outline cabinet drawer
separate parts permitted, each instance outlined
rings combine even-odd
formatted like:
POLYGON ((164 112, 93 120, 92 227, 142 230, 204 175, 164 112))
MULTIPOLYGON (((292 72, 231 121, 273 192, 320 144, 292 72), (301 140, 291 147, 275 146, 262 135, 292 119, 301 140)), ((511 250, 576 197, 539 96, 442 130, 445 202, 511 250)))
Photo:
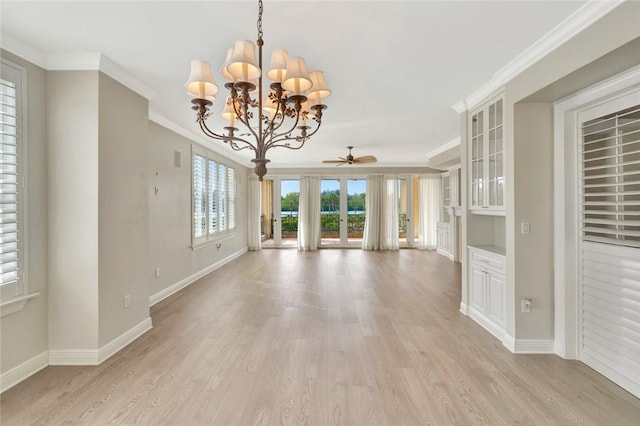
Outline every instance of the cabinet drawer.
POLYGON ((487 252, 474 250, 472 248, 471 253, 471 262, 475 263, 475 264, 489 268, 501 273, 505 274, 505 264, 504 257, 487 252))

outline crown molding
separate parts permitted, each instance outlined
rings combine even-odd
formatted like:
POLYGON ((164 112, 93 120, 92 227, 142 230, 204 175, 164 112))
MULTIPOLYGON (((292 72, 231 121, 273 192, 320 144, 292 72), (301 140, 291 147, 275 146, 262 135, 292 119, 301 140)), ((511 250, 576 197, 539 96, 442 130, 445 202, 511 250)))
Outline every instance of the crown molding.
POLYGON ((198 134, 182 127, 155 110, 150 105, 149 112, 149 120, 165 128, 186 138, 192 142, 196 143, 204 148, 247 167, 253 168, 253 164, 247 165, 248 159, 232 151, 222 149, 222 143, 214 143, 198 134))
POLYGON ((19 56, 42 68, 46 69, 47 55, 42 51, 34 46, 14 37, 14 36, 3 31, 0 31, 0 48, 19 56))
POLYGON ((0 47, 24 59, 49 71, 98 71, 102 72, 148 100, 153 99, 157 93, 148 86, 127 72, 113 61, 106 56, 100 53, 46 53, 31 45, 20 40, 9 34, 2 31, 0 41, 0 47))
POLYGON ((606 15, 626 0, 589 0, 588 2, 562 21, 555 27, 526 49, 494 74, 489 81, 465 98, 455 103, 452 107, 456 112, 460 113, 478 106, 487 97, 498 90, 508 82, 558 47, 563 44, 606 15))
POLYGON ((444 152, 448 150, 456 147, 460 145, 461 143, 461 137, 457 137, 433 150, 427 154, 426 153, 427 160, 427 164, 429 160, 429 159, 444 152))
POLYGON ((134 77, 106 56, 101 54, 100 57, 99 70, 125 86, 134 91, 148 100, 151 100, 155 98, 157 94, 153 89, 134 77))
POLYGON ((85 71, 100 70, 100 61, 101 55, 98 53, 75 53, 71 54, 67 53, 53 53, 47 55, 46 59, 45 68, 50 71, 85 71))

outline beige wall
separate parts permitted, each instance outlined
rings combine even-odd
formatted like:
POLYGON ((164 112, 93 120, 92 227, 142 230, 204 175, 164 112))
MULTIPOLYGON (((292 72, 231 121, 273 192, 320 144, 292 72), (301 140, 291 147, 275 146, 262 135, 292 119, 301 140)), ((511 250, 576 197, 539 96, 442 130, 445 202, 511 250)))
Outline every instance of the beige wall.
POLYGON ((553 211, 553 119, 550 112, 554 101, 640 63, 637 47, 640 34, 640 2, 626 2, 552 52, 505 85, 505 163, 507 176, 513 176, 513 182, 507 184, 506 246, 507 250, 508 282, 513 284, 509 289, 509 317, 515 319, 510 334, 517 339, 553 339, 553 235, 550 231, 553 227, 552 215, 553 211), (528 314, 519 314, 521 297, 533 297, 533 312, 528 314), (520 235, 520 222, 531 222, 531 235, 520 235), (609 54, 620 47, 625 51, 621 54, 609 54), (528 103, 541 99, 545 99, 544 103, 528 103))
POLYGON ((211 244, 195 249, 191 249, 191 147, 193 142, 151 121, 149 125, 150 134, 148 148, 149 156, 148 173, 151 179, 148 186, 150 259, 151 282, 149 297, 219 261, 247 247, 247 173, 254 171, 214 153, 215 158, 235 168, 237 179, 236 230, 235 235, 220 240, 221 247, 211 244), (181 167, 175 166, 175 152, 179 152, 181 157, 181 167), (160 268, 160 278, 154 278, 156 266, 160 268), (154 190, 156 185, 160 189, 157 196, 154 190))
POLYGON ((49 348, 59 350, 98 349, 98 218, 98 130, 99 126, 98 107, 98 83, 99 73, 95 71, 56 71, 47 73, 48 196, 49 200, 48 218, 49 230, 49 348))
POLYGON ((1 374, 48 350, 96 350, 148 318, 150 296, 246 248, 247 168, 217 155, 219 159, 235 168, 237 173, 237 229, 234 235, 220 241, 220 248, 213 244, 195 250, 191 249, 191 141, 149 121, 147 100, 102 73, 95 71, 46 71, 2 50, 3 57, 27 69, 28 205, 29 292, 40 292, 40 296, 30 301, 23 311, 1 318, 1 374), (175 150, 182 154, 181 167, 174 165, 175 150), (125 294, 131 295, 131 306, 124 309, 125 294), (154 278, 154 267, 161 267, 161 277, 154 278), (156 197, 153 190, 156 185, 161 189, 156 197))
POLYGON ((28 302, 23 311, 1 318, 0 323, 1 357, 0 373, 3 373, 31 358, 48 350, 48 319, 47 246, 48 236, 47 213, 48 209, 47 200, 46 127, 46 106, 44 100, 46 93, 46 71, 8 52, 0 50, 0 56, 26 69, 26 80, 27 106, 26 119, 27 165, 28 241, 27 245, 28 263, 27 267, 29 293, 39 292, 40 296, 28 302))
POLYGON ((149 210, 147 192, 149 179, 147 146, 149 129, 147 100, 104 74, 99 73, 99 177, 97 190, 99 211, 98 240, 99 292, 99 346, 101 347, 149 317, 149 279, 151 275, 149 265, 149 210), (131 295, 130 307, 124 308, 124 295, 131 295))
POLYGON ((515 258, 518 262, 515 272, 515 296, 516 304, 523 298, 532 298, 535 308, 531 313, 520 313, 519 305, 515 312, 518 337, 522 335, 534 339, 550 338, 553 334, 553 245, 553 152, 553 105, 549 103, 526 103, 515 105, 514 118, 515 137, 514 142, 515 182, 517 189, 515 196, 515 209, 516 227, 519 228, 521 222, 531 222, 530 235, 521 235, 518 228, 515 234, 515 258))

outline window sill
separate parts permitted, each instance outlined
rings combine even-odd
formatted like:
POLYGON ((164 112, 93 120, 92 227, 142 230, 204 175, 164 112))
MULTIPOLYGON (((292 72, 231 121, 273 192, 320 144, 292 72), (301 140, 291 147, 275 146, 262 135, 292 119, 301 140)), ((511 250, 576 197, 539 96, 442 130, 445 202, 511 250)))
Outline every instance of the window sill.
POLYGON ((194 251, 199 249, 204 248, 211 246, 215 244, 219 250, 222 246, 222 242, 232 239, 236 237, 236 233, 234 232, 215 237, 209 240, 204 241, 193 244, 189 247, 194 251))
POLYGON ((41 293, 32 293, 24 296, 20 296, 8 301, 0 303, 0 317, 4 317, 21 311, 23 310, 29 300, 33 299, 41 293))

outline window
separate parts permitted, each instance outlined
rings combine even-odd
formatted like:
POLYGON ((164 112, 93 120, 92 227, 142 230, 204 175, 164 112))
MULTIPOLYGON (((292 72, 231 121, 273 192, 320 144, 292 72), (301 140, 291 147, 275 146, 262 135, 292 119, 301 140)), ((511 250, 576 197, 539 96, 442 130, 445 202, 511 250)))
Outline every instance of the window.
POLYGON ((235 169, 215 159, 204 151, 194 150, 193 155, 192 179, 193 187, 192 200, 193 230, 192 234, 194 246, 226 234, 235 229, 235 210, 236 186, 235 169))
POLYGON ((26 217, 24 213, 23 174, 24 165, 22 155, 24 151, 22 129, 22 78, 23 72, 19 69, 3 62, 0 66, 0 299, 4 302, 25 294, 24 257, 25 250, 24 243, 24 232, 25 228, 22 218, 26 217))

